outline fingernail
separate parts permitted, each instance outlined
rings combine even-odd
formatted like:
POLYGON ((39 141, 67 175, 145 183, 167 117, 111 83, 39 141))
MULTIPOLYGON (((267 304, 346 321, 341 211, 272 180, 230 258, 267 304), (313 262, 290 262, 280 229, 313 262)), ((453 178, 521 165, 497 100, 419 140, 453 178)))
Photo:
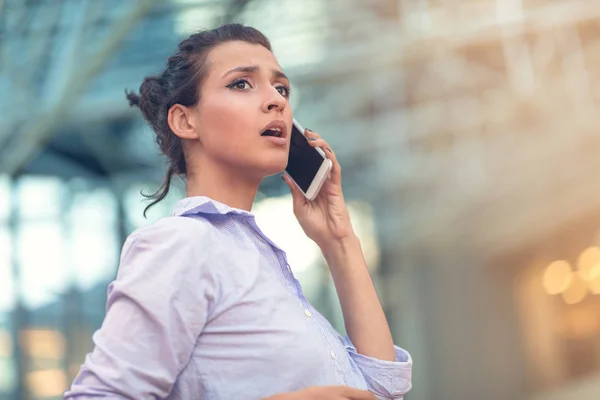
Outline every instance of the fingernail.
POLYGON ((318 139, 316 138, 308 138, 308 140, 312 141, 316 141, 318 139))

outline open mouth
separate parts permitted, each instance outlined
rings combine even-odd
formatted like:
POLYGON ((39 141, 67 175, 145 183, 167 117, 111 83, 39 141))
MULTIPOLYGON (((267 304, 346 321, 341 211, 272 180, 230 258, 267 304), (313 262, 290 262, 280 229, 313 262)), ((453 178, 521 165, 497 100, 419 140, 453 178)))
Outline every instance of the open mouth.
POLYGON ((260 135, 262 136, 281 137, 283 137, 283 132, 278 128, 271 128, 266 130, 260 135))
POLYGON ((274 120, 262 128, 261 136, 271 138, 271 140, 275 140, 283 142, 286 141, 286 137, 288 136, 287 127, 286 123, 281 120, 274 120))

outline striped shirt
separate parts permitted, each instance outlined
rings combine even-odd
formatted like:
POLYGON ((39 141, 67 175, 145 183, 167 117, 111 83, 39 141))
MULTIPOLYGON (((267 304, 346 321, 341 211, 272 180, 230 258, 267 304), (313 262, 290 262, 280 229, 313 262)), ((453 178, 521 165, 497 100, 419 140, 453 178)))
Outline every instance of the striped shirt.
POLYGON ((65 394, 65 399, 107 398, 126 399, 260 399, 277 393, 294 391, 311 386, 344 385, 372 391, 380 398, 399 399, 411 388, 412 359, 405 350, 395 346, 396 361, 383 361, 359 354, 347 337, 342 337, 320 313, 309 304, 292 272, 284 251, 263 234, 251 212, 232 208, 205 197, 192 197, 179 201, 173 215, 133 232, 125 242, 116 279, 109 285, 106 316, 102 326, 93 336, 94 349, 87 357, 71 387, 65 394))

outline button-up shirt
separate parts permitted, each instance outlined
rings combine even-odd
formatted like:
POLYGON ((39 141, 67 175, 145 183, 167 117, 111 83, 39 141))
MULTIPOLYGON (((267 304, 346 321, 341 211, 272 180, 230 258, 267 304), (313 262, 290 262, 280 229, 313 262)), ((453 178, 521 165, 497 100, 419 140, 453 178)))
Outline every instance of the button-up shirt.
POLYGON ((311 386, 344 385, 372 391, 380 398, 399 399, 411 388, 412 359, 405 350, 395 346, 396 361, 379 360, 359 354, 348 337, 341 336, 321 314, 309 304, 287 261, 285 252, 263 234, 251 212, 232 208, 205 197, 191 197, 179 201, 172 215, 133 232, 124 243, 116 279, 109 285, 106 317, 100 329, 93 335, 94 349, 87 357, 71 387, 65 394, 66 399, 110 398, 119 399, 260 399, 277 393, 294 391, 311 386))

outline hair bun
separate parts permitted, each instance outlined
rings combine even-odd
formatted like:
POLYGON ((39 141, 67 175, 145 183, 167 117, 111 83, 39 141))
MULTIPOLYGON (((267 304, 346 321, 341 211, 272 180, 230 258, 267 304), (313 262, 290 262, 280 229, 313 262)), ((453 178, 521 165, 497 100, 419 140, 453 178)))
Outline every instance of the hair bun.
POLYGON ((125 90, 126 97, 129 102, 130 107, 138 107, 140 106, 140 102, 141 100, 139 95, 132 91, 129 91, 125 90))

